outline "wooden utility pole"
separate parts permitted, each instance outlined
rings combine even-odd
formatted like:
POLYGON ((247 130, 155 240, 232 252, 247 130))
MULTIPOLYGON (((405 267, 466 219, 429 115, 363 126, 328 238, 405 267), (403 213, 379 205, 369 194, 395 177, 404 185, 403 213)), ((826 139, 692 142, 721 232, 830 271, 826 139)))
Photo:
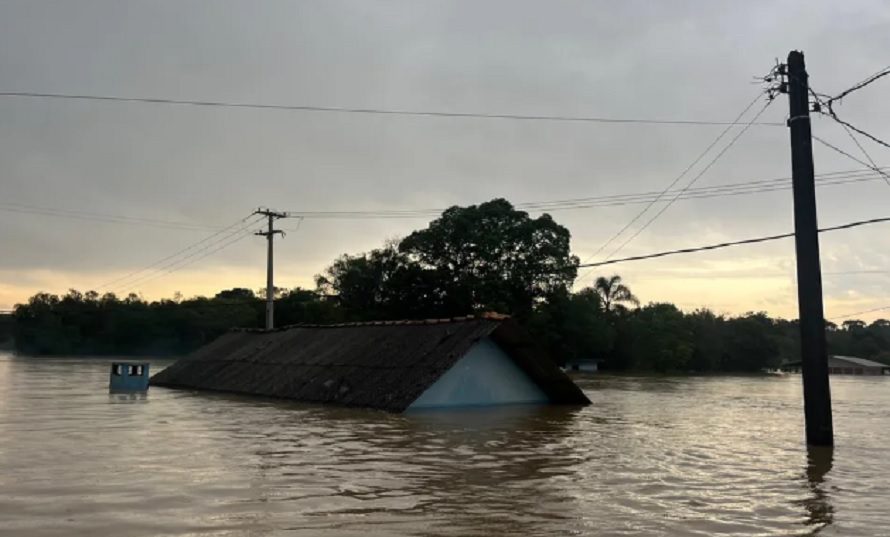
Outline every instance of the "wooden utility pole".
POLYGON ((806 434, 807 444, 833 446, 833 429, 828 369, 828 360, 823 303, 811 134, 808 77, 802 52, 792 50, 788 56, 786 69, 790 110, 788 125, 790 129, 792 164, 799 317, 806 434))
POLYGON ((287 217, 287 214, 264 209, 259 209, 253 214, 261 214, 267 217, 268 226, 266 231, 255 232, 255 234, 261 236, 265 236, 267 240, 267 270, 266 303, 265 329, 270 330, 274 328, 274 292, 273 267, 273 241, 275 233, 284 236, 284 231, 274 229, 273 224, 275 219, 287 217))

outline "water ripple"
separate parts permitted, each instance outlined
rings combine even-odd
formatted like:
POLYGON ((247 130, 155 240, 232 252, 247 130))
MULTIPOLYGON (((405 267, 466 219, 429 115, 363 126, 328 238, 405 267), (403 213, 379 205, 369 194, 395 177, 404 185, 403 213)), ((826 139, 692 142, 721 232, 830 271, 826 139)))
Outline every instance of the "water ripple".
POLYGON ((394 415, 373 411, 322 407, 269 400, 153 388, 147 396, 120 396, 107 394, 107 360, 28 359, 0 356, 0 535, 230 536, 251 535, 658 535, 683 536, 728 535, 889 535, 890 473, 883 462, 890 439, 890 379, 832 378, 839 446, 834 451, 807 450, 803 444, 800 378, 715 377, 711 378, 593 377, 579 381, 594 404, 583 409, 532 407, 394 415))

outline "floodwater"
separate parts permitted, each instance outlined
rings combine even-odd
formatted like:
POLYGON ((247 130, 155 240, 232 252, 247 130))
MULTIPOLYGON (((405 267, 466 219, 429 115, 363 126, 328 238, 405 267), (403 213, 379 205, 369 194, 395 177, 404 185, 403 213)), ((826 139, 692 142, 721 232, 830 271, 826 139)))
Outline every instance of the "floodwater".
POLYGON ((110 395, 107 390, 108 360, 18 358, 0 354, 0 536, 83 536, 434 535, 760 535, 890 535, 890 378, 832 377, 837 443, 835 451, 807 450, 803 443, 800 377, 590 377, 578 380, 594 404, 586 408, 518 407, 497 411, 429 412, 408 415, 304 405, 272 400, 152 388, 146 396, 110 395))

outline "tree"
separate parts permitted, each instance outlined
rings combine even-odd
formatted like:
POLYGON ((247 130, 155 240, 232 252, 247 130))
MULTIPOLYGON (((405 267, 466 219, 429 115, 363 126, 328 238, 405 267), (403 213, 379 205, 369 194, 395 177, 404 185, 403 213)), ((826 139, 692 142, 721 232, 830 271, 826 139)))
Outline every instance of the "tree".
POLYGON ((729 371, 755 372, 767 368, 774 368, 779 366, 780 349, 775 322, 763 312, 747 314, 727 321, 725 339, 726 344, 724 357, 720 370, 729 371))
POLYGON ((598 277, 594 285, 594 289, 599 294, 604 308, 607 312, 624 303, 630 303, 637 307, 639 306, 639 300, 635 297, 627 286, 622 283, 621 276, 614 275, 609 278, 602 277, 598 277))
POLYGON ((618 369, 632 369, 665 372, 690 369, 695 343, 695 337, 682 311, 672 304, 656 303, 637 309, 623 316, 613 316, 616 328, 616 346, 606 366, 618 369))
POLYGON ((214 298, 217 299, 237 301, 251 301, 256 299, 256 294, 251 290, 247 288, 231 288, 233 289, 223 290, 216 294, 214 298))
POLYGON ((354 256, 344 254, 338 258, 320 275, 316 276, 317 291, 323 295, 335 297, 337 301, 354 319, 374 319, 402 313, 402 306, 409 309, 405 302, 405 297, 413 294, 413 300, 417 303, 428 303, 429 299, 420 289, 413 286, 410 274, 417 274, 417 267, 413 267, 407 256, 397 250, 397 246, 391 243, 383 248, 354 256))
POLYGON ((559 225, 547 214, 532 219, 526 212, 516 210, 506 199, 497 199, 478 205, 449 208, 426 228, 412 233, 399 244, 399 252, 407 256, 409 262, 418 266, 422 272, 418 279, 431 287, 425 291, 439 301, 439 307, 445 315, 459 315, 481 310, 495 310, 527 319, 536 305, 548 297, 568 290, 577 273, 578 258, 570 254, 570 234, 567 228, 559 225))
POLYGON ((529 324, 532 333, 547 346, 554 359, 561 364, 571 360, 605 358, 612 349, 614 342, 614 331, 602 308, 599 295, 592 288, 586 288, 574 294, 566 293, 555 294, 538 307, 529 324))

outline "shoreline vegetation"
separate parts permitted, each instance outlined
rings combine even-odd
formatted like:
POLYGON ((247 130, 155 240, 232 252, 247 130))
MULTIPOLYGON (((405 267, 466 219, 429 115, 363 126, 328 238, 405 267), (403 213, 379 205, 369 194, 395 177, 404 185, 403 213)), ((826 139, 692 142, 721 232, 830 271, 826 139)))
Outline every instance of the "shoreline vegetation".
MULTIPOLYGON (((546 214, 533 218, 501 198, 477 205, 449 208, 425 228, 366 253, 340 256, 315 279, 316 289, 275 289, 276 325, 454 317, 484 310, 510 314, 528 327, 559 363, 595 358, 606 371, 721 373, 759 372, 799 358, 799 335, 797 321, 772 318, 759 311, 737 316, 722 316, 705 309, 686 312, 667 302, 642 305, 618 275, 598 278, 593 286, 573 291, 580 260, 569 252, 570 232, 546 214)), ((265 295, 242 287, 219 292, 214 297, 174 298, 148 302, 133 292, 122 298, 114 294, 72 290, 62 296, 39 292, 7 316, 0 316, 0 349, 12 339, 17 353, 39 355, 85 355, 174 356, 188 353, 233 327, 261 327, 264 319, 265 295)), ((890 363, 890 320, 880 319, 869 324, 856 320, 825 324, 831 354, 857 356, 890 363)))

